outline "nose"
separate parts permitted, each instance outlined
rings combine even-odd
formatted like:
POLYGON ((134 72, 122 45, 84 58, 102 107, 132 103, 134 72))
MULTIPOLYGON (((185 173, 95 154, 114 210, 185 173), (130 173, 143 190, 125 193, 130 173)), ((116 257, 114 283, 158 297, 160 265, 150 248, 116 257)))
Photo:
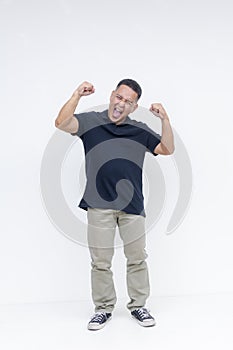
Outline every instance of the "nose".
POLYGON ((125 106, 125 101, 126 103, 125 99, 122 99, 117 103, 121 106, 125 106))

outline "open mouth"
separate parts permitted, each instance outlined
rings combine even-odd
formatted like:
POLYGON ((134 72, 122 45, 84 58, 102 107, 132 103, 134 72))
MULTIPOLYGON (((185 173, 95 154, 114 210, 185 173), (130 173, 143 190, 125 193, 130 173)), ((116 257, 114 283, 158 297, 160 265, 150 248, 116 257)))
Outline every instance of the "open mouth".
POLYGON ((123 111, 117 108, 114 108, 113 113, 113 118, 115 119, 119 119, 121 116, 123 112, 123 111))

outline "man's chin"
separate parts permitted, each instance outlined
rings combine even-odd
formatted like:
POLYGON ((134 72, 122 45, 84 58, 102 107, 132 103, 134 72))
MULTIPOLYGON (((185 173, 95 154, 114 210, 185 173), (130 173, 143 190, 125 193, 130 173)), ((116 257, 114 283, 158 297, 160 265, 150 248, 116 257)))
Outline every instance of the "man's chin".
POLYGON ((122 121, 122 118, 121 117, 117 117, 111 116, 109 119, 114 123, 118 123, 122 121))

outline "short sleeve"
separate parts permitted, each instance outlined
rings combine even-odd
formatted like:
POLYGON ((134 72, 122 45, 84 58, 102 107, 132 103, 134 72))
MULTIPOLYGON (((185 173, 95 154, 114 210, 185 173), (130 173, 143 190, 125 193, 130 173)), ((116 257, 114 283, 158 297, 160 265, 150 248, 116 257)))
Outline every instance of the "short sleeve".
POLYGON ((74 114, 74 116, 78 121, 79 125, 78 130, 76 133, 69 133, 73 136, 77 136, 80 137, 91 128, 92 128, 93 124, 93 119, 95 119, 96 113, 94 112, 84 112, 86 113, 74 114))
POLYGON ((154 155, 158 155, 154 153, 155 146, 156 147, 161 141, 161 135, 157 133, 151 129, 147 126, 146 130, 147 138, 147 149, 154 155))

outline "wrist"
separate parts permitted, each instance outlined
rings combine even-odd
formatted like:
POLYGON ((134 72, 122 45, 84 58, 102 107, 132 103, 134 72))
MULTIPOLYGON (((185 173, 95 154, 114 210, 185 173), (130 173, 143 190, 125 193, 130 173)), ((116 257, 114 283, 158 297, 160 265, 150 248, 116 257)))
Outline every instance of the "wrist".
POLYGON ((71 96, 70 101, 70 102, 76 104, 77 105, 81 97, 78 92, 76 92, 71 96))

